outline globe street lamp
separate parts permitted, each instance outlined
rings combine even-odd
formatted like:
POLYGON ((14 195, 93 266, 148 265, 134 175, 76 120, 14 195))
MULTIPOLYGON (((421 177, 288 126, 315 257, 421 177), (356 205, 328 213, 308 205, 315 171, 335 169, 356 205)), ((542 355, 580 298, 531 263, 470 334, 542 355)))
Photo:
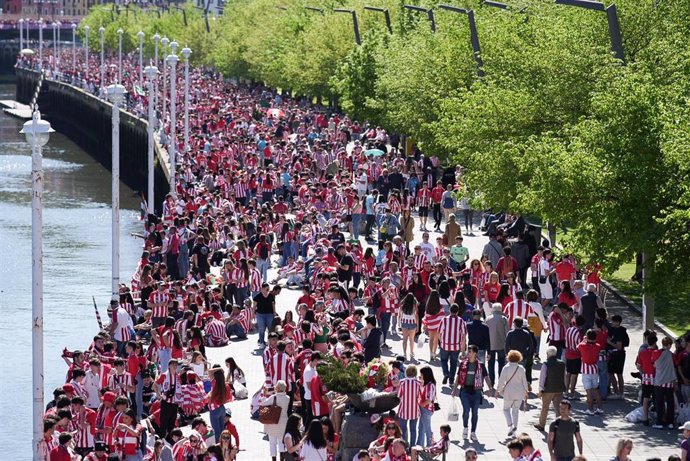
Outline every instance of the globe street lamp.
POLYGON ((20 133, 24 134, 27 142, 31 146, 32 152, 32 293, 32 365, 33 409, 33 459, 38 460, 40 455, 39 447, 43 440, 44 390, 43 351, 43 253, 42 230, 42 201, 43 187, 42 148, 48 141, 53 130, 47 121, 41 120, 38 109, 35 105, 31 121, 25 122, 20 133))
POLYGON ((185 46, 181 51, 183 56, 185 60, 185 76, 184 117, 184 148, 185 152, 189 152, 189 57, 192 53, 191 49, 185 46))
POLYGON ((144 35, 143 31, 138 31, 137 35, 139 39, 139 82, 142 89, 143 90, 144 83, 143 80, 143 43, 144 35))
POLYGON ((111 300, 119 301, 119 225, 120 221, 119 198, 119 187, 120 177, 119 170, 120 164, 119 139, 120 105, 124 98, 125 88, 119 84, 114 84, 107 87, 107 95, 112 103, 112 185, 112 227, 111 231, 112 249, 112 269, 111 300))
POLYGON ((170 123, 169 148, 168 150, 170 158, 170 186, 171 192, 175 197, 176 193, 176 151, 177 147, 176 132, 176 64, 179 60, 179 57, 175 54, 178 46, 177 42, 171 42, 171 54, 167 57, 168 65, 170 65, 170 123))
POLYGON ((123 32, 122 28, 117 30, 118 38, 118 74, 117 85, 121 84, 122 54, 122 40, 123 32))
POLYGON ((158 77, 159 72, 157 66, 147 66, 144 71, 148 80, 148 125, 147 129, 148 139, 148 163, 148 189, 147 200, 149 213, 154 213, 154 203, 155 199, 154 194, 154 134, 155 112, 155 106, 153 102, 154 94, 154 82, 158 77))
POLYGON ((104 80, 105 76, 104 75, 105 71, 104 54, 104 39, 105 30, 104 26, 99 28, 100 40, 100 91, 102 91, 104 87, 104 80))

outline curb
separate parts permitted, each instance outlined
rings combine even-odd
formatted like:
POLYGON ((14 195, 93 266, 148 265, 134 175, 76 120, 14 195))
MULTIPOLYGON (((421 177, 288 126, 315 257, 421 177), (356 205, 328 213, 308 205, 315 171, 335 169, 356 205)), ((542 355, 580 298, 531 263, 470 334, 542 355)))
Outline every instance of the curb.
MULTIPOLYGON (((642 308, 633 302, 625 295, 619 290, 612 285, 606 280, 602 279, 601 282, 615 297, 623 303, 629 308, 637 313, 637 314, 642 315, 642 308)), ((655 328, 659 330, 668 336, 675 340, 679 337, 669 328, 659 321, 655 320, 654 323, 655 328)))

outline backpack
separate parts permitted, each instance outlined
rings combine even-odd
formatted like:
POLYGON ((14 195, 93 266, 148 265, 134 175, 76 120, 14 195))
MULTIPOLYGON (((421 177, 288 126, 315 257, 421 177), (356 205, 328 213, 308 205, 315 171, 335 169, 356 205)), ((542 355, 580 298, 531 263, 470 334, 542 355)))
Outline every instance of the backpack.
POLYGON ((258 250, 259 258, 264 260, 268 259, 269 255, 268 244, 264 243, 260 243, 258 247, 258 250))

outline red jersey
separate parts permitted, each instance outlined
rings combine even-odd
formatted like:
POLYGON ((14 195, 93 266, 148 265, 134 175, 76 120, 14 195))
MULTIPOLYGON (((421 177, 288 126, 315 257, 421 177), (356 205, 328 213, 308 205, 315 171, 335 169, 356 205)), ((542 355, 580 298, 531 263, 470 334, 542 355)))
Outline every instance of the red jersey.
POLYGON ((460 351, 465 339, 467 333, 465 323, 462 318, 456 315, 448 315, 443 318, 439 327, 439 346, 446 351, 460 351))
POLYGON ((583 341, 578 346, 578 350, 580 351, 582 363, 580 372, 583 374, 598 374, 598 366, 599 354, 602 348, 602 346, 598 343, 592 343, 587 341, 583 341))

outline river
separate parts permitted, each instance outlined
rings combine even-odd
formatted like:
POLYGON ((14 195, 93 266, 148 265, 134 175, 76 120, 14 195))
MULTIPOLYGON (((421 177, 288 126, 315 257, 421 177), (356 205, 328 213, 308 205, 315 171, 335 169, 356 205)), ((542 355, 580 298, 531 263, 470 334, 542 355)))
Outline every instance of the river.
MULTIPOLYGON (((45 392, 46 402, 52 398, 52 390, 65 382, 67 366, 61 358, 63 348, 84 349, 98 330, 92 300, 93 294, 104 318, 110 295, 111 271, 111 183, 110 172, 62 134, 54 133, 43 150, 44 186, 44 320, 45 392)), ((0 348, 6 355, 1 359, 0 392, 0 460, 30 460, 32 443, 31 282, 31 166, 30 149, 19 132, 23 122, 0 111, 0 348)), ((142 241, 129 233, 141 231, 138 199, 126 185, 121 184, 121 280, 129 282, 141 250, 142 241)), ((0 99, 15 99, 14 85, 2 84, 0 88, 0 99)))

